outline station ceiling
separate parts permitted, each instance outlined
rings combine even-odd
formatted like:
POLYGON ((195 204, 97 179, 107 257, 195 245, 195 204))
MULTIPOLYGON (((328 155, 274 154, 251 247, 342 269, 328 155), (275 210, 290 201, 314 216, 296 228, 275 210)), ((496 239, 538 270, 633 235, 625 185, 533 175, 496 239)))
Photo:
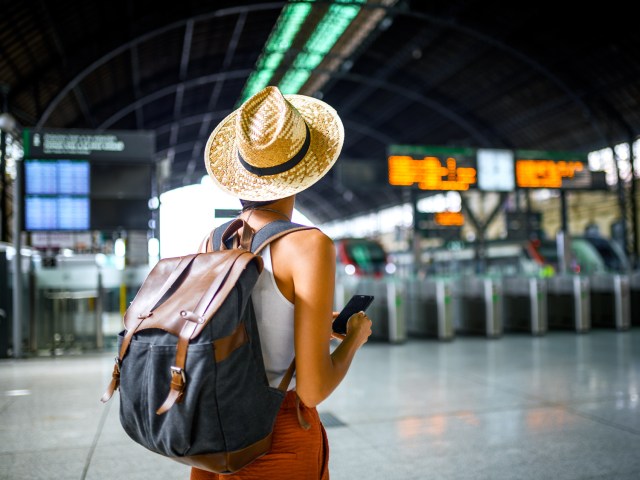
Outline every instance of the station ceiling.
MULTIPOLYGON (((387 146, 397 144, 590 151, 634 140, 640 133, 640 30, 628 4, 616 1, 600 4, 561 2, 433 1, 376 0, 365 3, 344 1, 359 8, 357 16, 299 91, 320 97, 336 108, 344 121, 346 138, 341 161, 363 160, 384 168, 387 146)), ((115 0, 109 1, 66 0, 0 1, 0 87, 4 93, 4 107, 25 127, 115 130, 154 130, 157 137, 157 160, 164 164, 163 190, 198 182, 205 173, 203 147, 213 126, 236 107, 287 2, 181 0, 173 2, 115 0)), ((298 198, 298 207, 317 223, 343 218, 402 202, 404 191, 390 187, 360 189, 343 186, 335 170, 298 198)), ((333 2, 310 1, 310 12, 271 78, 272 84, 280 80, 333 2)))

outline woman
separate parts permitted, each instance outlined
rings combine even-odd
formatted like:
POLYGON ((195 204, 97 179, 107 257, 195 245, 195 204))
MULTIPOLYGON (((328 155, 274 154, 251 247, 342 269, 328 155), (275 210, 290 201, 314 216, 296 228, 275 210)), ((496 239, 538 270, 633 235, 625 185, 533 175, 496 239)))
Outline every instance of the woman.
MULTIPOLYGON (((315 407, 329 396, 344 378, 357 350, 367 341, 371 333, 371 320, 362 312, 351 317, 341 342, 331 353, 332 321, 336 314, 332 312, 335 278, 335 250, 331 239, 317 229, 307 229, 290 233, 274 241, 261 252, 265 267, 251 295, 260 331, 262 349, 270 385, 277 387, 295 356, 295 373, 276 421, 271 452, 232 475, 219 475, 192 468, 191 480, 226 478, 249 479, 328 479, 328 448, 326 436, 315 407)), ((210 135, 205 151, 205 163, 210 176, 221 189, 241 199, 243 206, 241 217, 256 231, 273 220, 291 220, 296 195, 322 178, 337 160, 344 140, 343 126, 335 110, 321 100, 301 95, 284 95, 275 87, 268 87, 253 96, 220 123, 210 135)))

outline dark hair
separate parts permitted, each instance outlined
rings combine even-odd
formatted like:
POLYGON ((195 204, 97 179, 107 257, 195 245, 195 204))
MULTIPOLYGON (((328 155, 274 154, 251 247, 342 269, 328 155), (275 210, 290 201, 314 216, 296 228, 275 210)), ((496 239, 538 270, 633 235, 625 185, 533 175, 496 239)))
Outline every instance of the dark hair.
POLYGON ((242 211, 249 210, 259 207, 262 207, 270 204, 274 202, 275 202, 275 200, 265 201, 253 201, 240 199, 240 200, 242 207, 242 211))

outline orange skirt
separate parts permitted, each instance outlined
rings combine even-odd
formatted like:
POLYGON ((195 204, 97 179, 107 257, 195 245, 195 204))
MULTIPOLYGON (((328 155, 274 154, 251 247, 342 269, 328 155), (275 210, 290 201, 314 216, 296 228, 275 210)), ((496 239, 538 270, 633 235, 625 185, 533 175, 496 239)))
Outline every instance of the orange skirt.
POLYGON ((223 475, 209 472, 195 468, 191 469, 190 480, 257 480, 264 479, 293 480, 329 480, 328 460, 329 456, 329 449, 327 436, 316 409, 307 407, 300 403, 301 413, 311 426, 309 430, 304 430, 299 423, 296 410, 296 391, 288 391, 276 419, 273 435, 272 447, 269 453, 259 458, 236 473, 223 475))

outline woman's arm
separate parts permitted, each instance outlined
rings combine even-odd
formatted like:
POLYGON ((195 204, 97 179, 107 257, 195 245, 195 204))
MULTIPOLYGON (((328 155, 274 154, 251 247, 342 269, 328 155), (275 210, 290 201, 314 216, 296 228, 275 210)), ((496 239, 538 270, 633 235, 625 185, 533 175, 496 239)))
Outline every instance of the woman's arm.
POLYGON ((314 407, 328 397, 339 384, 346 374, 356 351, 366 342, 371 332, 371 321, 363 314, 354 315, 349 319, 346 337, 331 355, 330 346, 336 262, 335 248, 330 238, 318 230, 309 230, 290 234, 277 243, 277 263, 274 267, 285 280, 291 279, 293 288, 293 297, 295 308, 295 318, 296 390, 303 403, 310 407, 314 407))

